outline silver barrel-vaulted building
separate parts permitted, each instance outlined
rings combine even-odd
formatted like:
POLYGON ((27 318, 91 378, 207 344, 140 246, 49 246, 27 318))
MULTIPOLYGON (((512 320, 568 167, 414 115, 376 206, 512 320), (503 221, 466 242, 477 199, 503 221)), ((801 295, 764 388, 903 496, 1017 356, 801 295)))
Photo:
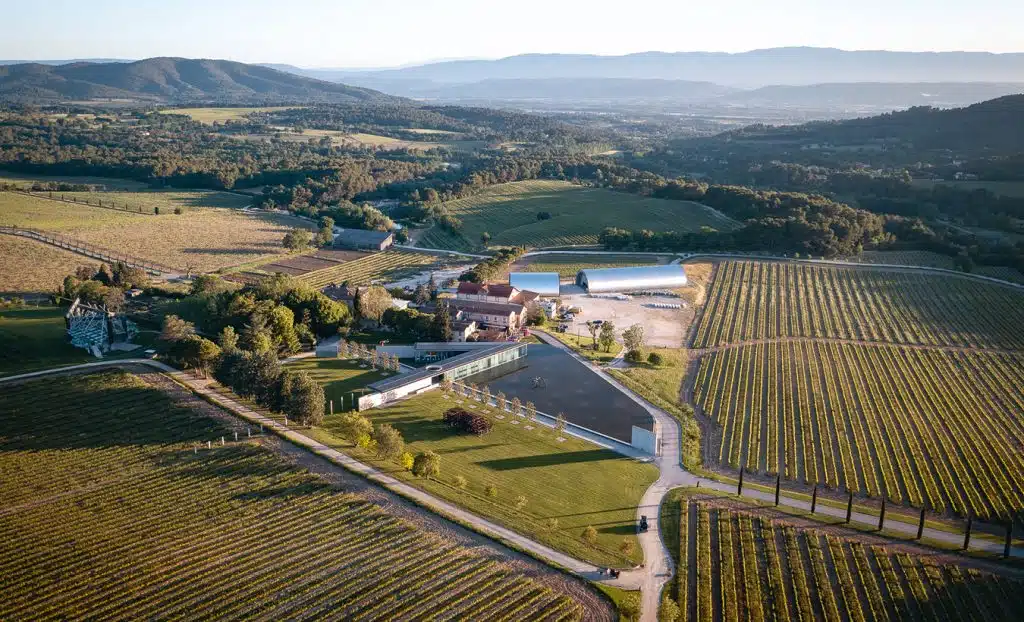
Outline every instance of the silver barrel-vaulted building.
POLYGON ((684 267, 678 263, 668 265, 659 265, 615 268, 583 269, 577 275, 575 283, 590 293, 603 292, 622 292, 672 289, 686 286, 688 282, 684 267))

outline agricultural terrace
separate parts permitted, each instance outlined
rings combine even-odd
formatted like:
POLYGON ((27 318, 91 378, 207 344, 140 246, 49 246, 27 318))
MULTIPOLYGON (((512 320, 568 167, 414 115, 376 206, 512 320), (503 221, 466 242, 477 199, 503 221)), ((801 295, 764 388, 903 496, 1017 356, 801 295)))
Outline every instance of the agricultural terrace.
POLYGON ((922 345, 983 348, 1024 349, 1024 293, 1013 288, 955 277, 906 272, 842 268, 766 262, 725 262, 719 266, 693 345, 696 349, 755 340, 783 338, 823 338, 922 345))
POLYGON ((53 367, 87 362, 91 357, 84 350, 71 346, 66 335, 64 319, 65 308, 44 306, 40 307, 25 307, 18 309, 0 309, 0 351, 4 352, 0 359, 0 376, 33 371, 53 367))
POLYGON ((720 350, 703 356, 696 382, 695 400, 706 416, 718 424, 706 460, 719 465, 782 474, 787 478, 844 489, 932 509, 991 518, 1006 518, 1024 508, 1024 421, 1019 417, 1024 408, 1024 353, 1012 354, 805 341, 760 344, 720 350))
POLYGON ((560 181, 532 180, 491 186, 473 196, 444 203, 449 212, 463 223, 459 234, 451 234, 436 226, 419 238, 418 245, 423 247, 467 250, 479 247, 481 234, 487 231, 492 237, 488 245, 540 247, 596 244, 598 236, 604 228, 628 223, 631 229, 694 231, 706 226, 726 231, 735 227, 735 222, 710 208, 697 203, 649 198, 598 188, 588 188, 560 181), (549 212, 552 217, 547 220, 537 220, 539 212, 549 212))
POLYGON ((0 394, 0 460, 3 519, 0 523, 0 609, 1 619, 309 619, 527 619, 574 620, 584 616, 580 604, 499 561, 482 549, 470 549, 384 512, 379 506, 288 463, 255 442, 233 442, 230 427, 189 406, 191 398, 181 393, 174 399, 134 375, 108 374, 60 378, 6 387, 0 394), (230 442, 206 448, 206 442, 225 436, 230 442))
POLYGON ((342 449, 406 482, 571 555, 600 565, 622 567, 640 563, 643 556, 635 536, 636 508, 645 489, 659 477, 654 465, 640 463, 571 436, 559 443, 553 429, 506 415, 498 420, 496 409, 486 409, 478 402, 445 396, 438 390, 383 408, 363 412, 375 424, 389 423, 401 432, 408 452, 435 451, 441 456, 441 474, 436 478, 421 480, 343 439, 339 423, 341 415, 328 416, 322 428, 311 429, 307 434, 333 447, 342 449), (482 437, 455 431, 443 423, 443 412, 457 405, 490 415, 495 427, 482 437), (581 532, 589 525, 597 530, 597 543, 592 546, 581 540, 581 532), (624 555, 620 548, 625 540, 632 548, 624 555), (518 496, 525 497, 525 506, 516 508, 518 496), (488 487, 493 485, 496 496, 488 495, 488 487), (460 477, 465 478, 465 489, 459 487, 460 477))
POLYGON ((65 275, 73 273, 78 267, 87 265, 97 267, 98 261, 40 242, 26 238, 0 234, 0 254, 3 264, 0 274, 0 293, 51 293, 60 286, 65 275))
POLYGON ((398 250, 390 250, 385 252, 372 254, 334 266, 305 273, 296 278, 319 289, 332 283, 349 283, 353 285, 360 285, 379 281, 386 282, 396 280, 414 273, 445 265, 445 260, 428 254, 398 250))
POLYGON ((0 193, 0 226, 14 226, 52 231, 94 244, 181 269, 191 266, 200 271, 209 271, 282 253, 281 239, 291 227, 308 227, 307 222, 290 216, 225 208, 243 206, 249 199, 226 193, 196 191, 191 192, 81 193, 83 197, 116 197, 132 205, 140 204, 161 207, 159 216, 134 214, 105 208, 79 205, 14 193, 0 193), (182 215, 172 213, 175 206, 184 206, 182 215))
POLYGON ((556 254, 526 257, 515 263, 510 270, 517 272, 557 272, 562 279, 573 279, 580 270, 590 268, 612 268, 654 265, 667 263, 668 257, 661 257, 641 255, 583 255, 573 254, 559 255, 556 254))
POLYGON ((159 114, 181 115, 188 116, 195 121, 211 125, 215 122, 240 121, 245 120, 251 113, 262 112, 267 113, 287 110, 295 107, 209 107, 207 108, 179 108, 160 110, 159 114))
POLYGON ((961 558, 850 531, 840 530, 767 510, 677 490, 668 496, 662 509, 663 525, 672 531, 666 542, 681 571, 667 589, 682 610, 679 620, 854 620, 1021 620, 1024 608, 1018 596, 1024 583, 989 572, 991 566, 964 566, 961 558))

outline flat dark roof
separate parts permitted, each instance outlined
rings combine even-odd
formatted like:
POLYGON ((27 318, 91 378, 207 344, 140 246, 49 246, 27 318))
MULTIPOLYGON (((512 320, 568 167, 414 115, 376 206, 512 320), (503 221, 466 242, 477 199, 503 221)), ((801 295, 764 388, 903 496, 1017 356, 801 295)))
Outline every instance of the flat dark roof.
POLYGON ((391 232, 385 232, 372 230, 352 229, 344 229, 335 236, 335 243, 344 243, 356 245, 361 245, 365 244, 374 245, 378 245, 393 235, 391 232))
POLYGON ((492 347, 474 350, 448 358, 431 365, 432 369, 424 369, 408 374, 400 374, 394 377, 369 384, 368 387, 378 392, 383 393, 404 385, 441 374, 461 366, 513 348, 517 348, 527 345, 516 342, 497 343, 492 347))

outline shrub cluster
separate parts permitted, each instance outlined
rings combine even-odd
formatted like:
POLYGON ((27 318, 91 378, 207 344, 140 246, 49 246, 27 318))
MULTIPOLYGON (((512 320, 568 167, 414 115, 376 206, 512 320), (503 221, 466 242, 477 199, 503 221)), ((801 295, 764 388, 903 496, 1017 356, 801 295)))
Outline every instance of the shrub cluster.
POLYGON ((492 422, 481 415, 470 412, 460 408, 451 408, 444 413, 444 423, 450 427, 458 429, 464 432, 471 433, 481 436, 489 432, 492 428, 492 422))

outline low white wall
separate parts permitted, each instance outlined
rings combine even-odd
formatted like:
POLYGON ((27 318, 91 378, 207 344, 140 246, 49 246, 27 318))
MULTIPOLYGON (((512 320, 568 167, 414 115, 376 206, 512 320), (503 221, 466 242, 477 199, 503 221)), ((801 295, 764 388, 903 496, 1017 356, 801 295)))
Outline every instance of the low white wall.
POLYGON ((631 444, 633 447, 650 454, 655 455, 657 451, 657 437, 654 432, 640 428, 636 426, 632 426, 631 435, 631 444))

